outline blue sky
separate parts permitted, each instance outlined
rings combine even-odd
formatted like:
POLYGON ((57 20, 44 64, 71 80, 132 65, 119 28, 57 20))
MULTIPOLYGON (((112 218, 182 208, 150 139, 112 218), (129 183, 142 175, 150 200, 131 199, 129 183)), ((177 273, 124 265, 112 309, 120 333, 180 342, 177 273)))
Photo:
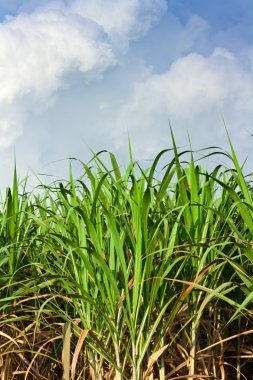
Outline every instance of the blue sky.
POLYGON ((178 145, 187 145, 187 130, 191 137, 193 148, 217 145, 226 149, 228 145, 222 119, 224 118, 241 161, 252 151, 253 139, 248 132, 253 132, 253 0, 119 0, 7 0, 0 0, 0 163, 0 181, 3 186, 11 180, 15 149, 20 177, 32 171, 65 175, 66 162, 54 162, 71 156, 86 161, 90 156, 88 145, 94 150, 110 149, 124 162, 127 156, 127 140, 130 135, 136 159, 152 158, 159 150, 171 146, 168 125, 172 124, 178 145))

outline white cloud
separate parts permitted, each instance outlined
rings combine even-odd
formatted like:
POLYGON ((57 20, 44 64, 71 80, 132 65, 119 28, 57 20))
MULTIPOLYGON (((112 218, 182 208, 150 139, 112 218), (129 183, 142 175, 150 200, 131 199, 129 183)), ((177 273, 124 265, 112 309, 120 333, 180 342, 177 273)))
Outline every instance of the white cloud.
POLYGON ((117 45, 117 48, 123 51, 127 48, 130 40, 136 39, 147 32, 151 25, 165 12, 167 8, 166 1, 162 0, 113 0, 98 0, 94 1, 86 0, 75 0, 71 2, 70 9, 85 17, 87 17, 95 21, 98 25, 102 26, 105 31, 110 37, 113 43, 117 45))
POLYGON ((26 14, 22 14, 14 18, 10 18, 4 24, 0 25, 0 60, 1 64, 0 75, 1 86, 0 91, 0 102, 11 102, 16 98, 31 94, 36 97, 46 97, 59 88, 62 84, 62 78, 63 74, 70 70, 78 70, 85 73, 94 72, 97 76, 109 66, 115 64, 115 58, 110 45, 102 34, 97 25, 89 20, 79 20, 72 16, 67 17, 58 13, 50 11, 36 12, 31 15, 26 14))
POLYGON ((186 131, 189 130, 194 142, 201 147, 224 143, 225 133, 222 123, 222 116, 227 120, 232 134, 236 136, 237 142, 240 141, 242 151, 248 142, 246 129, 250 130, 253 116, 253 72, 246 69, 231 52, 218 47, 210 56, 206 57, 200 54, 192 53, 173 62, 168 71, 162 74, 151 74, 148 79, 136 83, 132 98, 119 112, 117 132, 113 135, 119 148, 122 144, 122 135, 127 129, 139 154, 149 156, 151 152, 155 153, 158 149, 168 145, 169 135, 168 125, 170 120, 181 145, 186 142, 187 135, 186 131))
POLYGON ((45 2, 41 8, 33 10, 30 1, 31 11, 27 13, 21 13, 14 17, 8 16, 0 26, 0 106, 6 117, 0 116, 0 147, 9 147, 22 132, 23 123, 27 121, 31 113, 45 110, 52 102, 52 96, 60 89, 66 86, 65 78, 68 73, 77 71, 83 74, 83 80, 89 81, 95 79, 99 79, 108 68, 117 64, 117 49, 113 40, 121 41, 127 48, 128 41, 147 31, 151 24, 165 8, 165 1, 161 0, 152 1, 146 0, 139 0, 107 1, 107 6, 99 0, 91 2, 85 1, 73 1, 65 3, 61 1, 45 2), (13 110, 12 116, 8 118, 10 104, 13 110), (20 112, 15 112, 16 108, 20 112))

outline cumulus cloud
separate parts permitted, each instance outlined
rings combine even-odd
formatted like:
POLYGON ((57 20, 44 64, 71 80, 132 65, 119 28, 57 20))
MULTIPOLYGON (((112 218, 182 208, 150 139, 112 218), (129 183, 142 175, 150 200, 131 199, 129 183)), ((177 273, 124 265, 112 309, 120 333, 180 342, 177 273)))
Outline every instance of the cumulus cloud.
POLYGON ((78 70, 85 73, 92 72, 98 74, 102 72, 110 65, 115 64, 115 60, 111 47, 102 35, 96 25, 89 20, 80 22, 73 18, 51 12, 40 12, 32 15, 33 16, 23 14, 13 19, 9 19, 7 23, 0 25, 0 59, 1 65, 0 78, 1 82, 0 97, 0 102, 5 101, 9 103, 18 97, 22 97, 28 95, 32 92, 35 97, 46 97, 60 87, 62 75, 69 70, 78 70))
POLYGON ((145 34, 153 23, 165 12, 167 8, 166 1, 162 0, 144 0, 140 1, 132 0, 117 0, 111 1, 99 0, 95 1, 85 0, 75 0, 71 2, 70 9, 85 17, 87 17, 93 20, 98 24, 102 26, 105 31, 110 37, 112 42, 123 52, 128 46, 129 41, 134 40, 145 34))
POLYGON ((16 16, 8 16, 0 25, 0 106, 5 116, 0 116, 0 147, 6 147, 12 144, 18 136, 22 135, 22 124, 28 120, 30 114, 45 109, 52 104, 52 96, 67 84, 64 79, 69 72, 79 72, 83 74, 83 80, 89 81, 100 78, 107 69, 117 64, 117 49, 113 40, 121 41, 126 49, 128 41, 147 31, 151 24, 165 8, 165 2, 161 0, 152 1, 147 0, 143 1, 137 0, 107 1, 107 6, 99 0, 91 2, 78 0, 69 2, 58 1, 44 2, 42 7, 33 9, 31 1, 27 6, 30 11, 20 13, 16 16), (10 104, 15 109, 19 110, 8 117, 10 104))
POLYGON ((186 132, 188 128, 193 139, 200 145, 220 144, 225 133, 222 123, 222 116, 229 122, 232 134, 236 133, 237 141, 241 139, 241 148, 247 145, 248 136, 246 130, 251 128, 251 122, 253 115, 253 72, 246 69, 232 53, 222 48, 216 48, 211 55, 206 57, 200 54, 192 53, 178 59, 172 64, 167 72, 160 74, 151 74, 146 80, 136 83, 132 98, 120 111, 118 118, 118 129, 114 136, 116 142, 120 147, 124 131, 129 133, 139 153, 148 156, 151 152, 155 153, 158 147, 168 146, 169 134, 168 124, 170 120, 180 143, 185 142, 187 136, 186 132), (145 144, 143 144, 143 136, 145 136, 145 144))

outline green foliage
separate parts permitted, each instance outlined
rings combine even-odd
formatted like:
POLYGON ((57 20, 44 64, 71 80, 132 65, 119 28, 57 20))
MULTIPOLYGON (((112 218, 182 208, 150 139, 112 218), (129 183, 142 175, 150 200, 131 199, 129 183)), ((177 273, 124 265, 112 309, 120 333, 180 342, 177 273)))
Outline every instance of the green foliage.
POLYGON ((24 184, 21 194, 15 167, 12 191, 9 187, 1 205, 0 254, 0 358, 1 378, 15 379, 15 373, 23 373, 26 379, 139 379, 188 377, 193 380, 198 374, 220 379, 226 373, 237 379, 249 376, 252 372, 250 365, 251 355, 244 354, 252 341, 253 259, 252 253, 253 215, 252 188, 242 171, 230 139, 231 155, 213 149, 205 150, 207 156, 225 154, 231 159, 232 169, 218 166, 208 172, 194 161, 194 151, 179 151, 171 131, 173 148, 158 153, 150 168, 144 168, 134 161, 129 143, 130 163, 123 173, 112 153, 100 152, 87 164, 80 162, 84 172, 80 178, 74 179, 70 162, 69 181, 65 183, 57 182, 49 186, 43 185, 43 191, 27 193, 24 184), (159 162, 172 154, 164 169, 159 172, 159 162), (105 165, 104 155, 108 155, 110 165, 105 165))

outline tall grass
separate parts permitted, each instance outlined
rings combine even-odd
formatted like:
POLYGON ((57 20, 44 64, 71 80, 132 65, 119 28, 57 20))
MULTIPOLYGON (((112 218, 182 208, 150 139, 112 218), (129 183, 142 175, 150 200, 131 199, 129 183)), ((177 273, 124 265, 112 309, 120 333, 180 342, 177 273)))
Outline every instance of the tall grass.
POLYGON ((253 282, 252 272, 253 210, 251 181, 243 174, 231 142, 231 154, 212 149, 205 150, 206 156, 226 154, 231 163, 231 169, 218 165, 210 171, 203 170, 193 151, 179 151, 172 135, 172 148, 159 153, 149 168, 141 167, 131 156, 127 168, 122 172, 114 155, 106 152, 96 154, 88 164, 80 162, 84 175, 74 180, 70 163, 69 180, 42 186, 43 191, 27 193, 25 184, 19 186, 15 169, 12 189, 8 188, 1 205, 0 233, 0 359, 1 379, 90 379, 95 380, 108 379, 205 379, 249 379, 252 373, 252 339, 253 325, 252 316, 253 282), (159 163, 172 154, 164 167, 158 174, 159 163), (105 165, 104 154, 109 157, 110 165, 105 165))

